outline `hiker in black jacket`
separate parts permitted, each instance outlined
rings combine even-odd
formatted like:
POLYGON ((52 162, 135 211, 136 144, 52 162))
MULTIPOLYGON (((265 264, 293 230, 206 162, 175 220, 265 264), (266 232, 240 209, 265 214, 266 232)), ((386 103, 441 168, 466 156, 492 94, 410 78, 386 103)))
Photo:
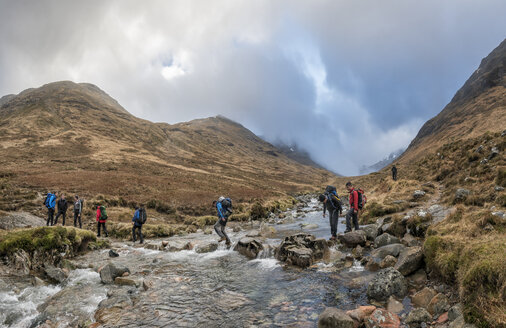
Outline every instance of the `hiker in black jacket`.
POLYGON ((62 192, 60 200, 58 200, 57 205, 58 209, 58 213, 56 216, 55 220, 54 225, 56 225, 59 217, 61 214, 63 218, 62 225, 63 226, 65 226, 66 214, 67 209, 68 205, 67 201, 65 198, 64 194, 62 192))
POLYGON ((391 170, 392 172, 392 177, 395 182, 397 179, 397 169, 395 165, 394 164, 391 170))
POLYGON ((329 192, 325 192, 319 196, 319 201, 323 203, 323 216, 324 218, 327 210, 329 214, 329 221, 331 229, 331 236, 330 240, 334 240, 337 238, 338 222, 339 215, 343 214, 342 213, 342 206, 340 201, 336 193, 329 192))

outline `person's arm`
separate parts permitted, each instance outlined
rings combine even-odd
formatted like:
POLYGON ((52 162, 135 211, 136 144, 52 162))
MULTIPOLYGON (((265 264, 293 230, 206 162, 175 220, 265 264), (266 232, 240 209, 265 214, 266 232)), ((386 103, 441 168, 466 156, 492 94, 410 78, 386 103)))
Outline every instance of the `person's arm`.
POLYGON ((217 206, 218 215, 221 220, 224 220, 223 210, 222 205, 221 203, 217 203, 216 208, 217 206))
POLYGON ((100 208, 97 208, 96 221, 99 221, 101 215, 100 210, 100 208))
POLYGON ((326 213, 326 209, 327 205, 325 200, 323 203, 323 217, 325 217, 326 213))
POLYGON ((359 191, 355 190, 353 192, 352 198, 353 196, 353 205, 355 213, 359 212, 358 211, 358 192, 359 191))

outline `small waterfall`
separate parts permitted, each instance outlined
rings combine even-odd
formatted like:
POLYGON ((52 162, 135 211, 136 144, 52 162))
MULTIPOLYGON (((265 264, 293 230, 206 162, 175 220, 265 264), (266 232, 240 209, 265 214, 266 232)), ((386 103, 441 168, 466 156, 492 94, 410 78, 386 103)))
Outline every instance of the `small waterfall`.
POLYGON ((257 259, 261 259, 274 258, 274 252, 275 248, 273 246, 269 245, 263 245, 264 247, 264 249, 260 251, 257 257, 257 259))

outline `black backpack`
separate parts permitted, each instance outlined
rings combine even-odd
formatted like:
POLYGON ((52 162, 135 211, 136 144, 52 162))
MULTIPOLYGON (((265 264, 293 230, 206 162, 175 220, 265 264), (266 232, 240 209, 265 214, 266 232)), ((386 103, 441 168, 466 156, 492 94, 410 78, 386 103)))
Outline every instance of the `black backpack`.
POLYGON ((139 208, 139 221, 141 224, 145 224, 147 220, 147 216, 146 212, 144 208, 139 208))
POLYGON ((332 207, 340 211, 342 210, 342 202, 340 198, 338 197, 337 193, 329 192, 325 192, 325 194, 332 207))

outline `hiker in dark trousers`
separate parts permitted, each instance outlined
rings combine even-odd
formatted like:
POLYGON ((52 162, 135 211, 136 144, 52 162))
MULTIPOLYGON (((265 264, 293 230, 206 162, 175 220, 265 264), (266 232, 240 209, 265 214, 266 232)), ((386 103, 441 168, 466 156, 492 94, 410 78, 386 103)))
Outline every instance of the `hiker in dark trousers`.
POLYGON ((139 235, 140 243, 141 245, 144 241, 142 233, 142 226, 144 223, 143 217, 145 217, 145 208, 144 210, 142 203, 140 207, 140 208, 136 206, 135 208, 136 210, 133 217, 132 222, 133 226, 132 231, 132 237, 134 244, 136 241, 136 229, 139 235))
POLYGON ((347 214, 346 215, 346 229, 345 233, 348 232, 352 231, 352 227, 351 222, 352 220, 355 230, 359 230, 358 218, 359 206, 359 198, 358 191, 354 189, 354 188, 351 182, 347 182, 346 187, 349 192, 349 202, 350 208, 347 214))
POLYGON ((44 204, 48 210, 48 214, 47 221, 46 225, 49 226, 49 225, 53 226, 53 221, 55 210, 57 195, 57 193, 53 193, 55 194, 49 192, 46 197, 44 204))
POLYGON ((74 227, 77 227, 77 220, 79 220, 79 228, 82 228, 82 220, 81 218, 83 206, 83 201, 80 199, 79 199, 78 195, 75 195, 74 208, 74 227))
POLYGON ((106 210, 104 206, 97 206, 97 213, 96 217, 97 223, 97 237, 100 237, 101 231, 101 227, 102 227, 106 237, 108 237, 108 233, 106 227, 106 221, 108 217, 107 218, 106 210))
POLYGON ((231 244, 230 240, 228 236, 225 232, 225 227, 227 223, 228 217, 232 212, 231 208, 232 206, 230 198, 226 198, 222 196, 216 201, 212 203, 216 207, 218 216, 218 220, 214 226, 215 231, 220 237, 219 242, 226 240, 226 246, 231 244))
POLYGON ((397 179, 397 169, 395 165, 394 164, 391 170, 392 172, 392 177, 395 182, 397 179))
POLYGON ((326 211, 328 210, 329 216, 329 221, 331 229, 331 236, 330 240, 334 240, 337 238, 338 222, 339 215, 342 214, 342 207, 339 198, 337 197, 337 193, 325 192, 326 193, 319 196, 319 201, 323 203, 323 217, 325 218, 326 211))
POLYGON ((54 224, 56 225, 58 221, 58 219, 62 214, 62 226, 65 226, 66 217, 67 207, 68 209, 68 204, 64 194, 63 193, 57 203, 58 208, 58 212, 55 218, 55 220, 54 224))

